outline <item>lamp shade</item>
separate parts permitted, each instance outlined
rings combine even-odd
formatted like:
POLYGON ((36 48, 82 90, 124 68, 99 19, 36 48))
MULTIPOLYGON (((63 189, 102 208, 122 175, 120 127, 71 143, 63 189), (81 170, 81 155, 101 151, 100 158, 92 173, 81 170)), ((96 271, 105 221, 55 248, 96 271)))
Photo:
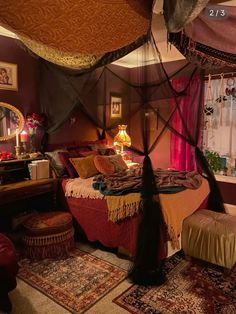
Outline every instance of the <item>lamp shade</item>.
POLYGON ((131 139, 129 135, 128 135, 126 131, 127 125, 118 125, 119 130, 117 134, 114 138, 114 143, 115 147, 117 145, 122 147, 123 149, 123 146, 130 146, 131 144, 131 139))

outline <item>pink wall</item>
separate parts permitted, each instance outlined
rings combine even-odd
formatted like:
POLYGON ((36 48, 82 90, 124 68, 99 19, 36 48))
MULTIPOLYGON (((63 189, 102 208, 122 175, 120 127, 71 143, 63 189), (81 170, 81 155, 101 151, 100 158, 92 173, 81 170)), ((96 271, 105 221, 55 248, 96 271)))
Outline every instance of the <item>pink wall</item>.
MULTIPOLYGON (((17 64, 18 72, 18 91, 8 90, 0 90, 0 101, 8 103, 16 107, 21 111, 24 116, 30 112, 38 112, 39 104, 39 94, 38 85, 39 79, 38 64, 38 60, 22 48, 20 42, 16 39, 0 36, 0 61, 5 62, 17 64)), ((7 150, 14 151, 15 140, 8 140, 10 141, 0 142, 0 150, 7 150)))

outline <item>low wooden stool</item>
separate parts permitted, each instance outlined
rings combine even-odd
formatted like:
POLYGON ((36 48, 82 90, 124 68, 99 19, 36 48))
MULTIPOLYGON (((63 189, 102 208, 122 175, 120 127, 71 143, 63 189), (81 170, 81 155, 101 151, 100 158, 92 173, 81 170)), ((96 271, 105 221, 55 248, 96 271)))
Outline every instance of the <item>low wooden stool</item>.
POLYGON ((236 262, 236 216, 223 213, 218 213, 210 210, 202 209, 204 210, 199 210, 184 220, 182 231, 182 247, 185 254, 197 258, 204 260, 217 265, 222 266, 228 269, 232 268, 236 262))
POLYGON ((23 224, 24 229, 23 244, 23 254, 28 258, 33 259, 56 258, 64 258, 68 256, 70 251, 74 246, 74 231, 72 221, 72 215, 67 212, 53 211, 55 212, 50 212, 37 214, 32 216, 26 220, 23 224))

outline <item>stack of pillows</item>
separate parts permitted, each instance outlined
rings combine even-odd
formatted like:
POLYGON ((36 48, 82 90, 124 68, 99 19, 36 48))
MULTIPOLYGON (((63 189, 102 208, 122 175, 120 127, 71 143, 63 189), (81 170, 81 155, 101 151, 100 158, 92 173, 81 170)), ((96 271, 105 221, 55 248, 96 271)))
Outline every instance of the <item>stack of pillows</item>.
POLYGON ((83 142, 74 146, 66 147, 68 148, 57 149, 51 152, 44 153, 49 160, 52 168, 54 172, 57 177, 67 177, 74 178, 79 176, 84 179, 91 177, 99 173, 110 175, 117 172, 127 169, 127 165, 123 159, 121 155, 117 155, 113 149, 107 147, 104 141, 95 141, 91 142, 83 142))

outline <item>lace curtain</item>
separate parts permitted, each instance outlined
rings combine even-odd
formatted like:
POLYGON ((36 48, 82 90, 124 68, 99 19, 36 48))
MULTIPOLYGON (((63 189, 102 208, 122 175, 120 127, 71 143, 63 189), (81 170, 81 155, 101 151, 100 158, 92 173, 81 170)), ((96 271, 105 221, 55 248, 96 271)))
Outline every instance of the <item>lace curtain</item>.
POLYGON ((211 79, 210 84, 207 80, 205 83, 205 93, 206 97, 204 107, 205 105, 204 124, 204 138, 203 147, 208 150, 217 152, 220 155, 225 157, 236 158, 236 78, 232 77, 228 78, 223 78, 218 79, 211 79))

